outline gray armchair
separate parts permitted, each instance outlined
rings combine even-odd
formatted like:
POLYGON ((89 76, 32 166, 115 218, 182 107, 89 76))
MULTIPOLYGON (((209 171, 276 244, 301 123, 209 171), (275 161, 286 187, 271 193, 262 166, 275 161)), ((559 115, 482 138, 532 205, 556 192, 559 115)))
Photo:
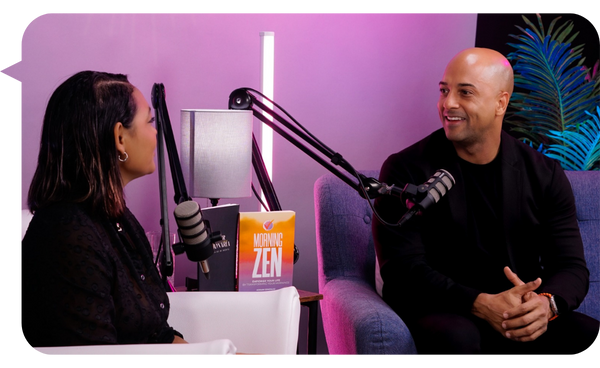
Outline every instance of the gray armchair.
MULTIPOLYGON (((330 354, 401 354, 416 353, 416 349, 408 328, 398 316, 382 299, 377 293, 375 286, 375 252, 371 230, 372 212, 368 203, 353 189, 332 174, 327 174, 317 180, 314 191, 315 201, 319 291, 324 297, 321 303, 322 320, 327 343, 330 354)), ((361 172, 368 177, 378 177, 379 171, 366 171, 361 172)))
MULTIPOLYGON (((414 342, 405 324, 377 293, 375 283, 375 253, 371 230, 372 212, 367 202, 353 189, 332 174, 326 174, 316 181, 314 191, 316 219, 317 249, 319 281, 319 292, 324 295, 321 305, 324 330, 330 354, 407 354, 416 353, 414 342)), ((600 171, 590 172, 566 172, 575 193, 578 219, 584 244, 586 260, 590 271, 590 290, 579 311, 600 320, 600 171)), ((362 171, 365 176, 377 178, 379 171, 362 171)))

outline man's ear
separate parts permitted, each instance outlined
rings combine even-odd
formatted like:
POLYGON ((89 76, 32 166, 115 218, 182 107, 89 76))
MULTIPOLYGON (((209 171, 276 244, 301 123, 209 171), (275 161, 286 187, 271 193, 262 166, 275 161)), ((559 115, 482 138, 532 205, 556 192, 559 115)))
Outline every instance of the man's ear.
POLYGON ((496 109, 496 115, 504 115, 506 112, 510 99, 510 94, 505 91, 500 93, 498 97, 496 109))
POLYGON ((125 148, 124 135, 125 129, 122 123, 121 122, 117 122, 114 127, 114 131, 115 145, 118 153, 126 152, 125 148))

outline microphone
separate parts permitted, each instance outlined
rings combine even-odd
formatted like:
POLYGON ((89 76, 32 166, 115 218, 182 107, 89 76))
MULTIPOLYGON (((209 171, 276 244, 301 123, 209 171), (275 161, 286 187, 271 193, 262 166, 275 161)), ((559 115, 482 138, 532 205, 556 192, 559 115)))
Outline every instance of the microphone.
POLYGON ((421 185, 417 186, 410 184, 406 185, 402 193, 402 198, 413 205, 400 220, 398 224, 400 227, 405 223, 415 214, 423 211, 439 201, 455 184, 455 179, 449 172, 443 169, 438 169, 430 179, 421 185))
POLYGON ((207 260, 214 252, 212 244, 212 240, 208 233, 207 228, 202 218, 202 214, 199 206, 195 201, 190 200, 179 203, 174 211, 174 216, 178 226, 180 236, 184 245, 186 254, 189 260, 195 262, 199 262, 203 273, 208 280, 209 278, 209 268, 207 260))

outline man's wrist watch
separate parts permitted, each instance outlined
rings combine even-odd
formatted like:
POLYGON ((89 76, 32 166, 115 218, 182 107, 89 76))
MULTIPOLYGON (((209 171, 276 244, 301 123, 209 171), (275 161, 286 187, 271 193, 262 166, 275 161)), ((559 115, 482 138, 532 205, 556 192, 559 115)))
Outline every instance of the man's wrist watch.
POLYGON ((557 318, 559 314, 558 308, 555 300, 554 295, 547 293, 541 293, 538 295, 542 295, 548 298, 550 307, 553 313, 553 317, 548 321, 551 321, 557 318))

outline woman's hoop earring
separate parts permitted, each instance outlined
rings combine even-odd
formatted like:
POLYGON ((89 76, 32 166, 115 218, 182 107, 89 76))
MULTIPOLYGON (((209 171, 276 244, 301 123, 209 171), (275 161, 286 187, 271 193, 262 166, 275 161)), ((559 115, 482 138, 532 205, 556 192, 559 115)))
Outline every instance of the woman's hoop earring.
POLYGON ((126 156, 123 158, 121 158, 121 154, 119 152, 118 156, 118 160, 121 162, 126 162, 128 159, 128 154, 125 152, 122 153, 126 156))

